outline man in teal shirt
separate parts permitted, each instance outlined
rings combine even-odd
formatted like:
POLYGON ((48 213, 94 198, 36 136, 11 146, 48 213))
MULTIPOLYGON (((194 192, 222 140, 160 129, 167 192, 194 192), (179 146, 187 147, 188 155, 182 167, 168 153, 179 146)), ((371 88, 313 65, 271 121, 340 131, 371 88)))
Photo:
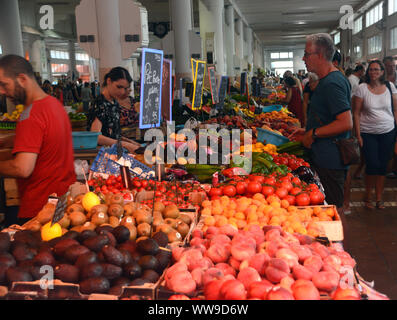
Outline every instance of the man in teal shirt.
POLYGON ((327 34, 315 34, 307 37, 305 52, 303 59, 309 72, 313 72, 319 76, 319 83, 312 96, 308 110, 306 132, 303 141, 305 147, 311 149, 311 162, 313 167, 319 175, 325 190, 326 198, 327 203, 335 205, 340 209, 343 205, 343 188, 348 168, 342 164, 340 154, 334 140, 349 137, 353 124, 351 110, 351 104, 350 85, 348 81, 340 71, 331 63, 335 52, 335 48, 331 37, 327 34))

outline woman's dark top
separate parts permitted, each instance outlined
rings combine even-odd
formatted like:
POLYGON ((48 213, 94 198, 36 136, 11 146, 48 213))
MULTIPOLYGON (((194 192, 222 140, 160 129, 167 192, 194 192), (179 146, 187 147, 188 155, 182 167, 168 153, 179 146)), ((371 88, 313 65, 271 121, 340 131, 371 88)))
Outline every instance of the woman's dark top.
POLYGON ((134 99, 131 97, 129 97, 130 101, 131 107, 130 109, 120 106, 121 107, 120 122, 122 128, 125 127, 130 127, 139 124, 139 113, 136 112, 134 106, 134 99))
POLYGON ((102 135, 114 139, 119 139, 121 136, 121 128, 120 124, 121 108, 117 101, 108 101, 101 93, 100 96, 96 98, 92 107, 89 112, 88 121, 88 125, 87 130, 90 131, 92 124, 97 117, 102 124, 102 135))

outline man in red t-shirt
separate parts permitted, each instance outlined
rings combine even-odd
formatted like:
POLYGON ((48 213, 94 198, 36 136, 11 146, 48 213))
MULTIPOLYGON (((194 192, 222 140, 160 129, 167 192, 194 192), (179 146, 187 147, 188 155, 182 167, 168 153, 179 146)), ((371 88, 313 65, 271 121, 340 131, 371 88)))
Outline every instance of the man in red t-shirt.
MULTIPOLYGON (((55 193, 59 196, 64 195, 68 190, 69 186, 75 182, 76 178, 74 170, 74 158, 72 140, 72 132, 69 119, 63 107, 57 99, 46 94, 36 82, 32 68, 28 61, 19 56, 9 55, 0 59, 0 94, 4 94, 16 105, 21 104, 25 106, 17 125, 13 148, 13 159, 8 161, 0 161, 0 176, 16 178, 18 182, 18 186, 21 203, 19 209, 18 218, 23 222, 36 216, 46 203, 50 195, 55 193)), ((3 141, 3 145, 7 144, 7 141, 3 141)))

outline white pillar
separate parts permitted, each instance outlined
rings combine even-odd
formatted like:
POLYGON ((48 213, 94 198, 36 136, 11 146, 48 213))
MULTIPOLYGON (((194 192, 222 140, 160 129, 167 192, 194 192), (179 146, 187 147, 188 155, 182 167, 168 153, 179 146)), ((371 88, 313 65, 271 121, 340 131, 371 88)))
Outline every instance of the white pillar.
POLYGON ((191 0, 170 0, 171 4, 171 12, 172 28, 174 33, 175 49, 175 60, 176 80, 179 81, 178 79, 183 78, 192 78, 191 69, 191 61, 189 41, 189 32, 192 28, 192 11, 191 0))
POLYGON ((75 43, 74 41, 70 41, 68 42, 69 50, 69 62, 70 60, 69 69, 69 76, 72 81, 76 81, 79 77, 79 73, 77 72, 76 65, 76 58, 75 43))
POLYGON ((228 45, 226 55, 227 53, 227 74, 230 78, 235 76, 234 63, 234 57, 236 53, 235 46, 235 32, 234 13, 234 9, 232 5, 228 5, 226 8, 225 18, 227 26, 227 30, 226 35, 227 41, 226 41, 228 45))
POLYGON ((213 17, 213 23, 215 36, 214 40, 215 52, 216 70, 219 75, 226 75, 225 61, 224 54, 224 36, 223 32, 224 18, 224 0, 212 0, 208 3, 213 17))
POLYGON ((241 18, 240 17, 237 21, 237 27, 239 35, 239 40, 237 44, 238 51, 238 55, 240 59, 240 67, 239 76, 243 71, 244 52, 244 33, 243 22, 241 18))
POLYGON ((100 46, 99 74, 99 81, 103 84, 104 75, 113 68, 122 65, 121 40, 119 13, 119 8, 118 1, 100 0, 96 0, 97 13, 98 25, 98 34, 100 46))
POLYGON ((251 66, 251 70, 250 75, 254 74, 253 73, 253 32, 251 28, 247 27, 247 58, 248 64, 252 65, 251 66))
POLYGON ((18 0, 0 0, 0 43, 2 47, 3 55, 11 54, 15 54, 24 57, 24 52, 23 47, 21 25, 19 10, 18 0))

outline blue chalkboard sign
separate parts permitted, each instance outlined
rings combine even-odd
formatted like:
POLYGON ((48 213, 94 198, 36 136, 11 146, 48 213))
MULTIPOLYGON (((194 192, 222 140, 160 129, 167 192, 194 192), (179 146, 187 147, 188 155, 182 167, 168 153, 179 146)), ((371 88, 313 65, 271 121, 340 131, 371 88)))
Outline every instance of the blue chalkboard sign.
POLYGON ((161 120, 162 80, 163 72, 163 51, 152 49, 144 48, 142 52, 141 90, 140 103, 140 120, 139 125, 140 129, 146 129, 160 126, 161 120))

